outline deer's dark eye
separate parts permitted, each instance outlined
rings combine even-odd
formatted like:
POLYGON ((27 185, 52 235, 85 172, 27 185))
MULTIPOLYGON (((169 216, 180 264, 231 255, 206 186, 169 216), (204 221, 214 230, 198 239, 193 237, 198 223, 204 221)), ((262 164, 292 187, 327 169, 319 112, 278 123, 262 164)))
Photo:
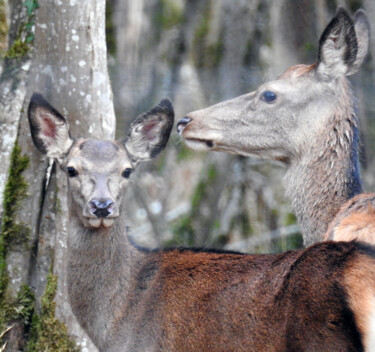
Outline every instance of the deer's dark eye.
POLYGON ((78 175, 78 173, 76 169, 72 167, 67 167, 67 172, 69 177, 74 177, 78 175))
POLYGON ((261 97, 265 102, 270 103, 274 102, 276 100, 277 96, 274 92, 270 91, 267 91, 263 92, 261 97))
POLYGON ((127 179, 128 178, 129 178, 133 170, 134 169, 128 168, 127 168, 123 171, 122 176, 127 179))

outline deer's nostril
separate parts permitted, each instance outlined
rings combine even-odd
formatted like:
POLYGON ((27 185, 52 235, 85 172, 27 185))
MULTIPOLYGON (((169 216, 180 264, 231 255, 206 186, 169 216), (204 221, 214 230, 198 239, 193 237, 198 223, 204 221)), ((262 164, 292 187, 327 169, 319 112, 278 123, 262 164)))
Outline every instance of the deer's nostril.
POLYGON ((192 120, 192 119, 186 116, 187 117, 182 118, 177 124, 177 130, 179 134, 181 134, 183 130, 192 120))
POLYGON ((111 200, 97 200, 95 199, 91 201, 91 203, 95 208, 100 209, 107 208, 113 204, 113 201, 111 200))
POLYGON ((90 203, 91 207, 91 211, 95 216, 100 217, 106 217, 112 213, 113 209, 114 202, 110 199, 93 199, 90 203))

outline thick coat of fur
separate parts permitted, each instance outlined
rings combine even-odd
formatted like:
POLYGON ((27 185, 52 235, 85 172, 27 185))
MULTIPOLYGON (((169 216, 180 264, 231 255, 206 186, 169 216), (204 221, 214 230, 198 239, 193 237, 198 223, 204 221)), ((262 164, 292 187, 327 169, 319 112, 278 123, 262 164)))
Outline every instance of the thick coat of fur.
POLYGON ((313 65, 296 65, 285 71, 277 80, 265 83, 255 91, 241 96, 189 114, 178 123, 178 131, 190 147, 202 150, 218 150, 248 156, 255 156, 283 161, 287 168, 284 180, 287 195, 291 202, 303 234, 305 246, 322 240, 329 224, 342 205, 351 198, 362 191, 358 162, 358 133, 355 103, 351 88, 346 76, 355 73, 362 63, 368 50, 369 34, 369 26, 365 13, 361 10, 357 11, 353 21, 344 9, 340 8, 323 33, 319 42, 318 61, 313 65), (275 100, 267 100, 268 92, 274 93, 275 100))
POLYGON ((88 139, 71 140, 67 121, 46 103, 40 95, 33 95, 29 109, 31 130, 36 147, 43 153, 54 156, 68 176, 69 226, 68 249, 68 291, 72 309, 77 318, 101 352, 242 352, 310 352, 375 351, 374 332, 371 325, 375 315, 374 301, 375 289, 375 252, 372 247, 354 242, 344 243, 329 242, 318 244, 307 249, 275 255, 250 255, 231 252, 219 252, 189 249, 147 250, 139 248, 131 243, 126 234, 126 216, 121 209, 130 171, 140 161, 154 156, 166 146, 173 121, 172 103, 165 100, 149 112, 138 117, 125 141, 108 141, 88 139))
POLYGON ((325 235, 325 240, 346 241, 356 240, 368 243, 375 244, 375 193, 369 193, 367 194, 359 194, 344 204, 330 224, 325 235))
POLYGON ((375 253, 372 248, 356 243, 322 243, 304 250, 275 255, 248 255, 229 253, 218 253, 181 249, 147 252, 132 247, 123 234, 116 235, 111 246, 105 245, 89 234, 83 250, 73 250, 69 264, 70 278, 69 289, 73 310, 83 326, 101 351, 149 351, 188 352, 193 351, 222 352, 319 351, 374 351, 365 347, 373 332, 369 331, 369 321, 374 312, 371 302, 375 293, 375 253), (350 271, 356 267, 366 279, 359 281, 350 271), (136 260, 131 263, 124 264, 124 258, 130 251, 136 260), (354 294, 347 281, 361 288, 354 294), (359 301, 358 313, 352 307, 359 301), (360 266, 364 258, 368 261, 365 267, 360 266), (94 265, 91 258, 97 258, 94 265), (362 318, 365 322, 361 327, 362 318))

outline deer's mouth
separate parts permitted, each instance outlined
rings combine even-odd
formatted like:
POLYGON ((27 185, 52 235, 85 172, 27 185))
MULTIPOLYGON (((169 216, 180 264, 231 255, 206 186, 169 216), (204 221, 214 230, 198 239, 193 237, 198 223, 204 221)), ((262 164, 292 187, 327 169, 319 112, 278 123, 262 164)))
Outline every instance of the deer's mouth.
POLYGON ((208 139, 192 138, 184 138, 186 145, 190 148, 195 150, 202 151, 212 150, 214 147, 214 143, 213 141, 208 139))
POLYGON ((91 226, 91 227, 98 228, 108 228, 112 226, 114 222, 114 219, 112 218, 106 218, 100 217, 102 218, 92 218, 88 219, 88 221, 91 226))
POLYGON ((202 123, 198 122, 187 116, 179 121, 177 125, 177 130, 179 134, 185 142, 187 146, 191 148, 199 151, 203 151, 212 150, 215 148, 215 144, 214 139, 216 139, 216 133, 209 133, 210 136, 204 133, 205 127, 202 123), (205 138, 212 136, 214 138, 205 138))

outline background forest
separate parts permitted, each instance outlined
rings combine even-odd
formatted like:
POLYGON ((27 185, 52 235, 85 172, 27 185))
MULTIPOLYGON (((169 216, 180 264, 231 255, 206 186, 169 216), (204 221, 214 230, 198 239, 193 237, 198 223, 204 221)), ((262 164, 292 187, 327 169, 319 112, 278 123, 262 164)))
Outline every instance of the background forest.
MULTIPOLYGON (((60 111, 68 117, 75 136, 113 137, 116 116, 116 138, 124 137, 131 122, 137 115, 149 109, 166 96, 174 102, 176 121, 190 112, 253 90, 264 81, 274 79, 288 67, 298 63, 313 63, 316 59, 319 36, 340 5, 352 12, 362 7, 369 16, 371 25, 375 22, 375 2, 371 0, 141 0, 8 0, 0 0, 0 49, 2 53, 0 87, 0 213, 2 223, 0 249, 0 338, 8 341, 5 351, 39 351, 71 351, 75 350, 59 320, 63 320, 83 351, 95 351, 89 340, 80 329, 72 316, 67 300, 64 274, 66 231, 63 174, 41 157, 31 143, 25 113, 32 91, 40 91, 60 111)), ((285 168, 279 163, 228 155, 223 153, 198 153, 186 148, 174 130, 167 149, 154 161, 141 166, 132 176, 125 207, 131 226, 129 233, 136 243, 152 248, 160 246, 199 246, 231 249, 261 253, 277 252, 302 247, 302 238, 281 184, 285 168)), ((375 102, 373 98, 375 73, 375 28, 374 24, 368 58, 360 71, 350 79, 357 98, 360 112, 362 174, 366 190, 375 190, 375 102)))

